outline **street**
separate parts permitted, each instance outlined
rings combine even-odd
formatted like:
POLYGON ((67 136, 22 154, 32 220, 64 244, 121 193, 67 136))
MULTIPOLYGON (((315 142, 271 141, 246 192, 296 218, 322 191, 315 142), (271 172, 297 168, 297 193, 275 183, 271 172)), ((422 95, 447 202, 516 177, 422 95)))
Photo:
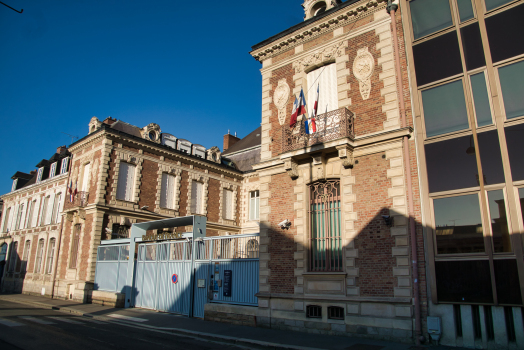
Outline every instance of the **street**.
POLYGON ((0 346, 1 350, 22 349, 26 350, 35 349, 43 350, 48 349, 140 349, 153 347, 157 348, 182 349, 242 349, 242 347, 234 346, 230 344, 197 339, 192 337, 178 335, 171 332, 144 328, 140 326, 141 322, 147 321, 147 319, 117 315, 107 315, 110 317, 114 317, 115 321, 102 321, 88 317, 72 315, 53 310, 41 308, 0 300, 0 346))

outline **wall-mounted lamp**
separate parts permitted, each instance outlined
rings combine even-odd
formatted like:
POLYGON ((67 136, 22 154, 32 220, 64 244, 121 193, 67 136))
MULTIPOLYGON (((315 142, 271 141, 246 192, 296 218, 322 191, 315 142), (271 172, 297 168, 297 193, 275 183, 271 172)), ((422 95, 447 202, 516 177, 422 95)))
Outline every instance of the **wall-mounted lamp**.
POLYGON ((291 225, 291 222, 287 219, 278 224, 279 225, 281 229, 289 229, 291 225))
POLYGON ((393 226, 393 217, 392 217, 388 215, 382 215, 382 217, 384 220, 385 224, 389 227, 393 226))

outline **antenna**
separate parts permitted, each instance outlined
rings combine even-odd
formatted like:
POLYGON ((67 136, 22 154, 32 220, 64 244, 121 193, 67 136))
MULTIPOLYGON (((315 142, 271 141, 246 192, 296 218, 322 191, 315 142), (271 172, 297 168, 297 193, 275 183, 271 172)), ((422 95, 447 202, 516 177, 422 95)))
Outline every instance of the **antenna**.
POLYGON ((0 1, 0 5, 1 4, 9 8, 18 13, 22 13, 23 11, 23 9, 22 9, 19 11, 8 5, 0 1))
POLYGON ((72 135, 64 132, 60 132, 62 133, 69 136, 72 140, 71 141, 72 144, 74 141, 74 139, 79 139, 79 137, 77 136, 72 135))

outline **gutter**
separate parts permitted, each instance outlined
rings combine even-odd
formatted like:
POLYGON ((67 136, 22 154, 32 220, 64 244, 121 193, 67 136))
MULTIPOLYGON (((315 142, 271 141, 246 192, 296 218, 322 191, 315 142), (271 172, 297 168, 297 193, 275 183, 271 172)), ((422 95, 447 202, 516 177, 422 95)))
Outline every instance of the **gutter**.
MULTIPOLYGON (((416 345, 420 345, 425 339, 421 332, 421 318, 419 282, 416 228, 414 218, 414 203, 412 187, 411 170, 408 135, 403 137, 403 158, 406 174, 406 181, 408 202, 409 228, 410 233, 413 281, 413 285, 415 321, 415 337, 416 345)), ((388 0, 387 11, 391 17, 392 34, 394 55, 396 70, 397 88, 401 120, 401 128, 407 127, 405 104, 403 94, 403 88, 400 61, 399 46, 397 34, 395 13, 398 8, 397 0, 392 1, 388 0)))

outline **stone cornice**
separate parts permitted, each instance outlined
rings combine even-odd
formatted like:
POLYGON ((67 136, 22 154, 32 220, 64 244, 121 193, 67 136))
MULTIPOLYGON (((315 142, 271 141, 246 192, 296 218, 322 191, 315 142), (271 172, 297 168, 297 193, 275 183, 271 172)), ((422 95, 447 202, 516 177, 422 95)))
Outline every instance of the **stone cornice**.
POLYGON ((293 32, 260 48, 253 50, 250 54, 257 60, 261 62, 268 58, 274 57, 290 49, 305 43, 319 36, 332 31, 336 29, 357 21, 362 18, 385 8, 386 6, 386 0, 373 0, 366 3, 364 1, 357 3, 349 9, 345 8, 335 12, 332 16, 326 17, 304 28, 300 28, 293 32))
MULTIPOLYGON (((54 177, 50 179, 43 180, 42 182, 33 184, 22 188, 12 192, 10 192, 0 196, 0 199, 7 200, 11 198, 25 193, 26 192, 34 190, 41 186, 43 191, 47 190, 47 186, 54 183, 64 179, 67 179, 69 173, 65 173, 54 177)), ((66 182, 63 186, 67 186, 66 182)))

